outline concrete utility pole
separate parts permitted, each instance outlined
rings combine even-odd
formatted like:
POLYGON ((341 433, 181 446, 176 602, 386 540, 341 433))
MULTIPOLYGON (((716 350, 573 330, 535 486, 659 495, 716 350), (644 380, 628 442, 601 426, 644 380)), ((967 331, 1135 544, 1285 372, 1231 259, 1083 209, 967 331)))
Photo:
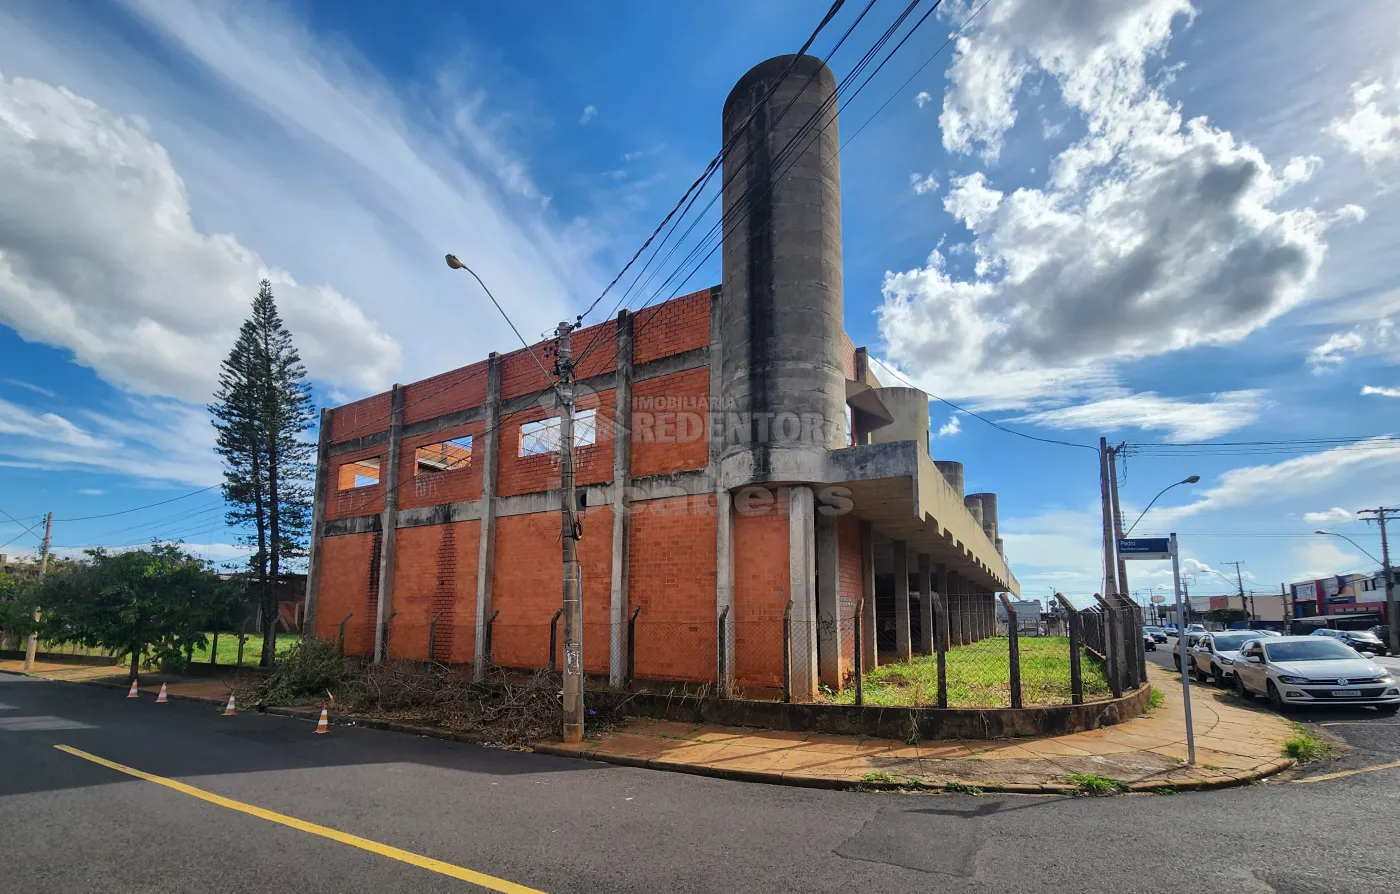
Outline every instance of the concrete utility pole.
MULTIPOLYGON (((1107 454, 1110 498, 1115 538, 1115 554, 1117 553, 1116 544, 1125 537, 1123 516, 1121 510, 1117 478, 1117 466, 1116 461, 1118 448, 1108 448, 1107 454)), ((1126 561, 1122 555, 1118 555, 1116 565, 1119 593, 1126 597, 1129 584, 1126 573, 1126 561)))
POLYGON ((1400 651, 1400 615, 1397 611, 1397 607, 1393 577, 1393 572, 1390 562, 1386 525, 1387 519, 1400 516, 1400 509, 1383 507, 1375 509, 1360 510, 1357 514, 1369 521, 1375 520, 1379 525, 1382 549, 1382 571, 1386 597, 1386 608, 1390 647, 1393 655, 1400 651))
POLYGON ((1116 573, 1116 545, 1114 541, 1114 527, 1112 517, 1112 504, 1109 486, 1109 468, 1108 464, 1109 450, 1105 438, 1101 438, 1099 451, 1103 535, 1105 595, 1118 592, 1116 573))
POLYGON ((1221 562, 1222 565, 1232 565, 1236 568, 1237 574, 1237 585, 1239 598, 1241 599, 1241 610, 1245 612, 1249 619, 1250 623, 1253 623, 1255 617, 1253 612, 1246 602, 1246 598, 1242 583, 1242 575, 1239 567, 1244 563, 1238 561, 1221 562))
MULTIPOLYGON (((51 511, 46 515, 45 524, 45 533, 41 547, 41 557, 39 575, 40 582, 45 577, 51 539, 51 534, 53 517, 51 511)), ((24 665, 26 671, 31 670, 37 651, 37 632, 33 632, 29 637, 26 646, 24 665)), ((40 609, 36 607, 33 613, 33 621, 37 624, 40 619, 40 609)))
POLYGON ((570 338, 573 327, 567 322, 561 322, 556 331, 556 370, 561 411, 560 424, 561 503, 563 583, 562 596, 564 659, 562 719, 562 736, 565 743, 582 742, 584 722, 583 677, 581 646, 582 613, 577 542, 581 532, 576 517, 575 475, 573 455, 574 439, 574 374, 570 338))

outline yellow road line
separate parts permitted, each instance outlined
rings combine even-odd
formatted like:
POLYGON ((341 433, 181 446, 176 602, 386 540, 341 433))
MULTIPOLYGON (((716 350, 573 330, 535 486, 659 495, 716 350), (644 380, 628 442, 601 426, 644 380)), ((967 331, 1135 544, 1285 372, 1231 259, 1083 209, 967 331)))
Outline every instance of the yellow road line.
POLYGON ((63 744, 56 744, 56 749, 131 776, 148 781, 214 804, 406 863, 480 886, 504 894, 545 894, 538 890, 371 840, 218 795, 175 780, 147 773, 91 754, 63 744))
POLYGON ((1355 769, 1341 771, 1300 779, 1294 780, 1295 783, 1309 783, 1337 779, 1368 772, 1397 768, 1400 768, 1400 759, 1388 763, 1355 769))

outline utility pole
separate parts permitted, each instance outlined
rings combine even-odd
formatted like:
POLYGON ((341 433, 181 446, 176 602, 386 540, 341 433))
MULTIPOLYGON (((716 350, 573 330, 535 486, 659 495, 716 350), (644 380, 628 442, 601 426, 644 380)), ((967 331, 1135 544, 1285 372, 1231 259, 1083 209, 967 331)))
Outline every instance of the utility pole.
POLYGON ((1114 527, 1112 513, 1112 501, 1109 482, 1109 450, 1105 438, 1101 437, 1099 451, 1103 535, 1105 595, 1119 592, 1116 574, 1116 544, 1114 538, 1114 527))
MULTIPOLYGON (((41 547, 39 578, 41 583, 45 576, 51 540, 51 534, 53 517, 51 512, 46 514, 45 525, 45 533, 41 547)), ((24 667, 26 671, 31 670, 37 651, 37 631, 31 633, 26 644, 24 667)), ((33 613, 33 621, 37 624, 40 619, 40 609, 36 607, 33 613)))
POLYGON ((571 348, 572 324, 561 321, 556 330, 556 371, 561 408, 560 431, 562 554, 562 600, 564 655, 562 719, 562 737, 565 744, 582 742, 584 721, 583 678, 581 647, 582 614, 577 544, 581 531, 576 516, 574 453, 574 375, 571 348))
POLYGON ((1254 614, 1250 607, 1246 604, 1246 598, 1242 584, 1242 576, 1240 567, 1243 563, 1239 561, 1221 562, 1222 565, 1232 565, 1236 568, 1237 578, 1238 595, 1241 600, 1241 610, 1248 615, 1251 625, 1254 620, 1254 614))
POLYGON ((1375 520, 1379 525, 1382 549, 1382 565, 1383 583, 1385 588, 1387 621, 1392 655, 1400 651, 1400 615, 1397 611, 1393 574, 1390 562, 1386 525, 1387 519, 1400 516, 1400 509, 1382 506, 1376 509, 1361 510, 1356 514, 1360 517, 1365 517, 1368 522, 1375 520))
POLYGON ((1284 623, 1284 635, 1291 635, 1292 631, 1292 623, 1296 609, 1290 598, 1288 587, 1285 583, 1280 583, 1280 593, 1284 623))

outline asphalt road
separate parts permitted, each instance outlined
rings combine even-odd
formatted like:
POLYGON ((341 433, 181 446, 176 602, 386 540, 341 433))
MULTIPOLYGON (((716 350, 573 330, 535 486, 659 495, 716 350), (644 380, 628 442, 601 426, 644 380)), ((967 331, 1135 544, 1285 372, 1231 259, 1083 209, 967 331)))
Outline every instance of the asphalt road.
MULTIPOLYGON (((1215 792, 1106 798, 869 794, 747 784, 478 747, 345 727, 317 737, 305 721, 248 713, 226 719, 207 704, 130 701, 114 690, 0 675, 0 891, 166 892, 479 891, 479 886, 324 836, 326 827, 552 894, 560 892, 837 892, 1173 892, 1390 892, 1400 874, 1400 768, 1309 783, 1281 781, 1215 792), (158 777, 142 780, 55 747, 61 744, 158 777), (301 828, 246 812, 239 804, 276 813, 317 826, 301 828), (174 790, 160 780, 173 779, 194 789, 174 790)), ((1373 737, 1378 748, 1348 754, 1356 769, 1394 751, 1397 728, 1350 716, 1340 735, 1373 737)))

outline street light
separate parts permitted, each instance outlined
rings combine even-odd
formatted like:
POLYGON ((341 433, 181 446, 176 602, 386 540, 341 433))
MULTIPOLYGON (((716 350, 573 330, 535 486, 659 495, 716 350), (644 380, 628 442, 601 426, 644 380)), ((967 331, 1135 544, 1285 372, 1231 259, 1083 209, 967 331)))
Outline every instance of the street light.
POLYGON ((1172 488, 1185 484, 1194 484, 1199 482, 1200 478, 1198 475, 1192 475, 1182 480, 1170 485, 1157 494, 1134 522, 1123 535, 1125 537, 1131 532, 1155 503, 1162 495, 1172 488))
POLYGON ((1374 561, 1379 565, 1383 564, 1382 562, 1363 548, 1353 540, 1345 535, 1339 533, 1321 530, 1316 530, 1313 534, 1322 535, 1335 536, 1346 540, 1374 561))

